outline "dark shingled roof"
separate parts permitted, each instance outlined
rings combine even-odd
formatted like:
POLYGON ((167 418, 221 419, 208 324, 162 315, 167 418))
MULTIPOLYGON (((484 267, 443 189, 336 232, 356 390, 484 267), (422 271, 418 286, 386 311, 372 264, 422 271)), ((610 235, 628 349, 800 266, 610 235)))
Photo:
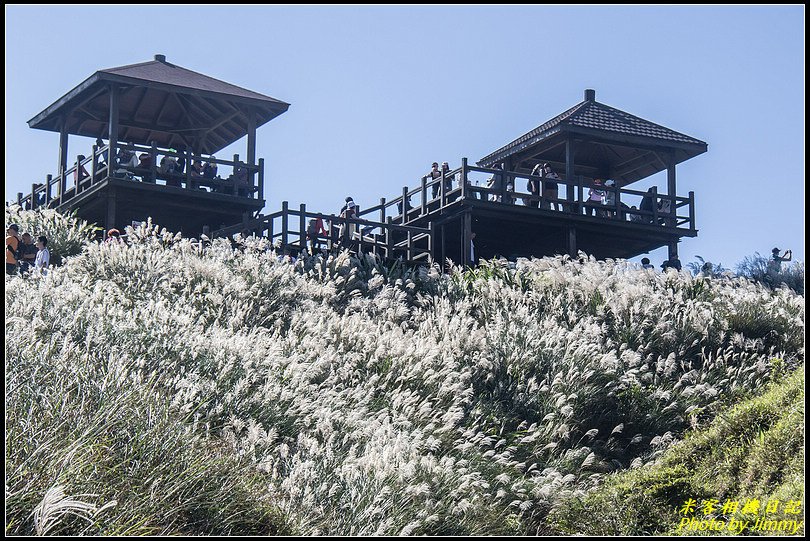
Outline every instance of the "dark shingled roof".
POLYGON ((109 129, 111 89, 114 85, 118 90, 119 131, 117 135, 119 141, 148 145, 154 142, 160 147, 169 148, 182 144, 201 153, 214 153, 247 135, 252 121, 257 128, 289 109, 288 103, 167 62, 164 55, 155 55, 155 60, 97 71, 28 122, 31 128, 60 132, 64 123, 65 133, 90 137, 107 137, 109 129))
POLYGON ((192 89, 245 98, 266 101, 279 104, 289 105, 282 101, 214 78, 165 61, 154 60, 146 62, 128 65, 98 71, 102 73, 173 85, 187 89, 192 89))
POLYGON ((651 142, 664 146, 668 144, 706 146, 704 142, 628 113, 592 100, 587 99, 548 121, 510 143, 481 159, 478 163, 488 165, 525 149, 561 131, 576 131, 576 127, 601 131, 617 135, 640 137, 651 139, 651 142))

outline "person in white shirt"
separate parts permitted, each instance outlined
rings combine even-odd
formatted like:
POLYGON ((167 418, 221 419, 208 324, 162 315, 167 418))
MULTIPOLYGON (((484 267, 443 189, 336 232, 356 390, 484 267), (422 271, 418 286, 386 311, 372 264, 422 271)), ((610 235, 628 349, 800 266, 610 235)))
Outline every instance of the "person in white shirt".
POLYGON ((44 236, 38 236, 36 245, 38 249, 35 261, 35 268, 39 270, 44 274, 47 274, 47 270, 49 263, 50 255, 47 246, 47 238, 44 236))

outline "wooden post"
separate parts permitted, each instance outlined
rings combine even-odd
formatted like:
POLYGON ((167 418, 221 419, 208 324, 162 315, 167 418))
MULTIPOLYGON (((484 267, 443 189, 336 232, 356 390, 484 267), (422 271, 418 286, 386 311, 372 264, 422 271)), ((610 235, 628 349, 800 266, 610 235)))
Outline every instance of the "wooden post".
POLYGON ((98 162, 97 155, 98 147, 94 144, 92 147, 91 169, 90 176, 91 174, 90 186, 95 182, 98 167, 97 162, 98 162))
POLYGON ((407 243, 406 258, 408 262, 412 261, 413 257, 413 240, 412 233, 409 229, 406 234, 407 234, 407 243))
POLYGON ((670 260, 678 258, 678 241, 677 240, 670 242, 668 245, 668 256, 670 260))
POLYGON ((446 179, 446 175, 444 169, 442 169, 440 180, 440 198, 439 209, 441 209, 445 206, 446 202, 446 191, 445 187, 446 179))
POLYGON ((46 175, 46 205, 50 205, 50 203, 52 199, 52 176, 53 175, 50 174, 46 175))
POLYGON ((17 205, 21 207, 22 207, 23 194, 22 192, 18 192, 17 195, 17 205))
POLYGON ((461 178, 461 198, 465 200, 468 196, 468 191, 467 187, 468 183, 467 178, 467 159, 465 156, 462 160, 461 170, 460 174, 461 178))
POLYGON ((402 189, 402 206, 401 221, 402 225, 405 225, 407 221, 408 209, 408 187, 404 186, 402 189))
POLYGON ((621 196, 621 192, 617 181, 612 188, 614 189, 615 217, 618 220, 623 221, 623 218, 621 214, 621 202, 620 200, 621 196))
POLYGON ((386 197, 385 199, 384 197, 380 199, 380 223, 385 223, 386 219, 386 197))
POLYGON ((445 226, 443 223, 441 226, 441 251, 440 256, 441 258, 440 263, 443 271, 445 267, 446 255, 445 230, 445 226))
POLYGON ((653 225, 659 225, 658 218, 658 199, 657 186, 653 186, 652 189, 653 204, 652 206, 653 218, 653 225))
POLYGON ((435 261, 434 246, 434 230, 433 223, 431 220, 428 224, 428 231, 429 229, 428 238, 428 247, 427 245, 428 252, 435 261))
POLYGON ((567 236, 567 246, 569 255, 572 259, 576 258, 578 254, 576 234, 576 229, 572 226, 568 227, 567 236))
POLYGON ((394 258, 394 241, 392 233, 393 219, 390 215, 387 219, 387 226, 385 229, 386 256, 389 260, 394 258))
POLYGON ((184 152, 186 159, 186 189, 196 189, 196 186, 194 186, 191 180, 191 173, 193 162, 193 152, 191 148, 187 146, 184 152))
POLYGON ((695 214, 695 201, 694 192, 690 190, 689 195, 689 211, 690 229, 695 232, 696 229, 695 214))
POLYGON ((674 153, 669 153, 667 157, 667 194, 670 199, 670 210, 673 215, 672 218, 667 217, 666 222, 668 226, 673 227, 676 225, 674 216, 676 213, 676 202, 675 198, 677 194, 676 191, 676 181, 675 158, 674 153))
POLYGON ((108 193, 106 215, 106 228, 107 230, 111 229, 115 227, 116 219, 116 192, 114 187, 110 186, 108 188, 108 193))
POLYGON ((79 155, 77 155, 75 164, 74 169, 74 173, 75 195, 78 195, 80 192, 80 187, 82 180, 80 172, 82 168, 81 161, 79 158, 79 155))
POLYGON ((301 203, 299 209, 300 214, 299 223, 299 242, 302 251, 306 248, 306 209, 306 205, 303 203, 301 203))
POLYGON ((150 163, 150 178, 149 182, 156 183, 157 163, 157 150, 156 143, 154 140, 151 142, 150 155, 151 156, 150 163))
POLYGON ((421 177, 421 203, 420 216, 426 213, 427 204, 426 199, 427 199, 426 176, 421 177))
POLYGON ((31 208, 33 211, 36 207, 36 183, 32 183, 31 192, 31 208))
POLYGON ((247 113, 247 162, 250 167, 246 179, 249 186, 247 194, 248 196, 252 197, 252 188, 255 184, 255 174, 252 166, 256 166, 256 111, 251 107, 249 107, 247 113))
MULTIPOLYGON (((57 173, 58 176, 64 176, 64 172, 68 169, 67 161, 68 151, 68 143, 67 122, 66 118, 62 117, 60 127, 59 153, 59 157, 57 173)), ((64 190, 62 186, 63 182, 60 182, 59 189, 60 198, 64 190)))
POLYGON ((573 212, 575 208, 574 201, 574 185, 573 181, 574 169, 574 139, 570 136, 566 139, 565 148, 565 165, 566 169, 565 173, 566 179, 566 196, 569 201, 571 211, 573 212))
POLYGON ((258 163, 259 168, 258 177, 258 200, 264 200, 264 158, 259 158, 258 163))
POLYGON ((461 233, 461 245, 462 263, 463 267, 471 266, 470 247, 471 249, 471 236, 472 232, 471 227, 472 220, 471 219, 471 212, 468 210, 462 214, 461 233))
POLYGON ((281 232, 282 250, 287 246, 288 234, 288 202, 283 200, 282 205, 282 210, 281 221, 282 219, 281 228, 281 232))
POLYGON ((109 106, 109 118, 108 129, 109 151, 108 159, 110 164, 114 163, 118 142, 119 120, 119 92, 118 85, 111 83, 109 89, 110 93, 109 106))
MULTIPOLYGON (((271 219, 267 220, 267 237, 272 247, 273 242, 274 232, 274 219, 271 219)), ((330 238, 330 243, 331 241, 331 236, 330 238)))
POLYGON ((584 191, 583 178, 581 174, 576 177, 576 188, 577 196, 576 198, 577 204, 571 208, 576 209, 576 213, 581 216, 584 206, 584 191))

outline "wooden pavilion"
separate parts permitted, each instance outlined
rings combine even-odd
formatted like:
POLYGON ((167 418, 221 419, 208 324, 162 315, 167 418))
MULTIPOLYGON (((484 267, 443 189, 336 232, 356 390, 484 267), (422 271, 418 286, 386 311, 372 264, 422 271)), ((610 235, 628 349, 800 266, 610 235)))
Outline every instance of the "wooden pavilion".
POLYGON ((152 217, 158 224, 191 236, 207 232, 218 237, 248 230, 267 237, 290 254, 306 249, 310 222, 321 219, 331 228, 328 234, 309 235, 316 249, 342 246, 392 259, 469 262, 482 258, 577 254, 580 250, 600 258, 629 258, 667 245, 670 258, 677 257, 679 239, 696 236, 694 194, 676 195, 676 165, 707 151, 707 143, 596 101, 594 90, 586 90, 583 101, 471 165, 463 158, 459 167, 443 172, 439 178, 423 177, 417 187, 403 186, 401 194, 348 218, 308 211, 304 205, 296 209, 283 202, 281 210, 267 215, 258 214, 264 206, 264 163, 255 153, 257 128, 287 110, 289 104, 168 63, 161 54, 154 61, 98 71, 30 121, 30 127, 60 132, 58 173, 33 186, 30 195, 18 194, 18 202, 33 209, 42 204, 65 210, 76 209, 82 218, 111 228, 152 217), (90 157, 79 156, 70 167, 67 141, 70 134, 109 139, 93 147, 90 157), (247 160, 215 158, 212 154, 247 135, 247 160), (666 189, 632 190, 631 184, 666 170, 666 189), (200 176, 192 160, 230 168, 230 176, 200 176), (553 178, 532 173, 537 164, 546 164, 557 174, 553 178), (552 191, 531 192, 527 184, 552 185, 552 191), (139 163, 114 158, 140 151, 139 163), (592 189, 602 195, 598 203, 588 199, 592 189), (609 179, 614 182, 597 186, 596 179, 609 179), (178 167, 163 168, 170 159, 178 167))
MULTIPOLYGON (((402 257, 409 260, 431 257, 439 261, 470 262, 473 249, 476 259, 503 256, 507 258, 567 254, 575 257, 580 250, 600 258, 630 258, 666 245, 670 258, 677 257, 679 239, 696 236, 694 192, 679 197, 676 191, 676 165, 708 150, 706 143, 596 101, 594 91, 589 89, 580 103, 478 161, 473 167, 464 157, 460 166, 437 179, 423 177, 419 186, 402 188, 401 195, 361 211, 356 221, 361 230, 350 239, 322 239, 329 249, 337 242, 390 258, 402 257), (535 165, 546 162, 558 174, 556 194, 528 193, 527 182, 549 183, 549 179, 531 175, 535 165), (646 191, 632 190, 629 185, 662 171, 667 171, 667 188, 660 192, 655 185, 646 191), (591 188, 604 191, 604 201, 589 210, 588 194, 591 188), (613 186, 595 186, 595 178, 614 180, 613 186)), ((285 201, 282 210, 250 222, 250 229, 268 237, 292 251, 304 249, 306 220, 319 218, 338 226, 346 221, 335 216, 307 212, 305 206, 291 210, 285 201)), ((224 235, 241 231, 241 224, 218 232, 224 235)))
POLYGON ((249 220, 264 207, 264 160, 256 157, 256 129, 286 111, 290 104, 169 63, 163 55, 156 55, 152 61, 97 71, 28 122, 30 127, 60 133, 57 174, 48 175, 44 183, 33 183, 30 195, 18 194, 18 202, 28 209, 43 205, 67 211, 75 210, 82 219, 118 229, 151 216, 156 223, 187 235, 197 235, 207 228, 213 229, 249 220), (68 152, 70 134, 100 139, 100 143, 71 159, 68 152), (237 153, 232 160, 217 158, 213 154, 247 136, 246 160, 242 161, 237 153), (202 176, 192 163, 216 165, 216 172, 202 176), (139 154, 139 159, 126 164, 120 157, 139 154))

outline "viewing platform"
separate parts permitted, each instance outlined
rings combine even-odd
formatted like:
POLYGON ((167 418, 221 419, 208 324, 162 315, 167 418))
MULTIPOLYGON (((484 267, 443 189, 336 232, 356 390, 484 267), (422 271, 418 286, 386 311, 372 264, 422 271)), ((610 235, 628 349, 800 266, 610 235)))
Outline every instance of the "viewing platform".
POLYGON ((29 121, 30 128, 59 132, 59 157, 56 174, 48 175, 42 182, 33 182, 30 194, 17 193, 17 202, 24 208, 34 209, 45 206, 63 211, 76 211, 81 218, 102 225, 105 229, 118 228, 152 217, 156 223, 189 236, 199 235, 206 229, 220 228, 252 218, 264 207, 264 160, 256 157, 256 132, 258 127, 286 111, 290 104, 169 63, 162 54, 152 61, 98 71, 29 121), (68 158, 68 142, 70 134, 95 138, 97 143, 72 159, 68 158), (246 157, 243 161, 236 153, 232 160, 215 157, 215 153, 246 136, 246 157))

